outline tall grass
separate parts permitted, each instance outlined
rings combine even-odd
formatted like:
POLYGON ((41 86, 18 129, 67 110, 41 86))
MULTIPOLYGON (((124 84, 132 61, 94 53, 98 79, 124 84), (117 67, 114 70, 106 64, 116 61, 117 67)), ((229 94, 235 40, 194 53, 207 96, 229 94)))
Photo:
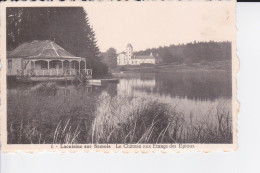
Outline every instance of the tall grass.
POLYGON ((175 110, 175 107, 173 107, 168 104, 160 102, 160 100, 156 99, 120 97, 112 97, 108 96, 102 96, 99 101, 99 105, 95 114, 95 120, 92 129, 92 143, 232 143, 232 129, 231 118, 229 114, 226 115, 221 105, 219 108, 216 115, 208 115, 204 117, 212 117, 202 120, 193 122, 192 117, 186 118, 184 114, 175 110))
POLYGON ((78 93, 78 90, 72 91, 66 89, 57 91, 57 87, 50 84, 42 84, 44 85, 34 86, 35 90, 18 90, 17 93, 7 93, 7 121, 8 143, 49 143, 78 143, 88 141, 88 137, 87 133, 94 118, 95 104, 95 99, 91 96, 82 96, 83 91, 78 93))
POLYGON ((57 143, 232 143, 232 122, 231 115, 225 111, 221 105, 217 109, 217 113, 213 115, 209 113, 206 117, 211 117, 198 120, 193 120, 192 112, 190 116, 185 115, 181 112, 176 111, 175 107, 155 98, 124 96, 119 96, 112 97, 107 94, 102 94, 97 98, 90 96, 83 96, 79 94, 68 95, 55 92, 55 86, 49 84, 37 87, 36 90, 28 95, 23 93, 18 93, 14 95, 8 95, 8 143, 13 144, 39 144, 48 143, 46 144, 57 143))

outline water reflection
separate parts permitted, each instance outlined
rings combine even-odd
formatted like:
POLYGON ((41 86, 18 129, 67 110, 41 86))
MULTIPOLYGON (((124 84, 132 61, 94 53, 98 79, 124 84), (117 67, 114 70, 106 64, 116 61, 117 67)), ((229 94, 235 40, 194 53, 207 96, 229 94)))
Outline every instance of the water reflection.
MULTIPOLYGON (((53 86, 53 89, 57 89, 57 93, 62 93, 66 95, 71 94, 82 94, 80 95, 91 94, 98 96, 102 92, 107 92, 111 96, 115 96, 119 94, 135 95, 140 93, 153 95, 160 96, 168 96, 174 98, 185 98, 193 100, 208 100, 213 101, 220 98, 231 98, 232 89, 231 78, 231 74, 228 72, 223 72, 219 72, 189 73, 188 72, 182 73, 173 73, 141 74, 132 74, 132 76, 127 76, 121 77, 119 84, 114 83, 110 83, 105 85, 99 86, 84 85, 84 84, 77 85, 73 85, 55 84, 55 88, 53 86)), ((41 84, 32 85, 32 84, 27 85, 21 84, 8 84, 8 91, 13 93, 18 92, 28 92, 35 90, 40 90, 43 85, 41 84)), ((52 90, 52 85, 46 87, 52 90)))
POLYGON ((144 92, 148 92, 146 93, 152 92, 154 91, 156 84, 156 83, 155 79, 151 80, 132 79, 131 79, 121 79, 117 87, 119 95, 120 94, 134 94, 134 93, 139 91, 144 92))
POLYGON ((192 73, 188 72, 182 73, 168 73, 146 74, 138 74, 127 76, 122 77, 122 78, 117 86, 117 91, 119 95, 131 95, 137 97, 156 97, 161 101, 169 104, 177 108, 176 110, 183 113, 187 116, 192 116, 195 118, 204 117, 210 114, 214 116, 217 112, 220 106, 227 112, 231 113, 232 107, 231 90, 232 92, 231 73, 223 71, 217 72, 192 73))
POLYGON ((23 95, 25 96, 34 92, 39 95, 48 97, 52 96, 58 99, 73 98, 91 99, 95 100, 103 93, 109 94, 112 97, 122 95, 139 97, 155 97, 177 107, 178 111, 188 115, 194 114, 199 115, 207 114, 207 111, 211 110, 215 113, 219 104, 225 105, 227 111, 231 112, 231 92, 232 94, 231 75, 229 72, 223 72, 219 72, 189 73, 190 72, 180 73, 168 73, 146 74, 136 74, 136 73, 126 76, 121 76, 119 83, 111 83, 100 86, 96 86, 80 84, 69 85, 61 84, 36 84, 32 85, 16 84, 8 84, 8 96, 23 95))
POLYGON ((136 92, 144 92, 152 94, 167 95, 173 97, 186 98, 194 100, 209 100, 213 101, 218 98, 230 98, 232 92, 231 74, 227 72, 219 72, 191 73, 187 72, 183 73, 169 73, 145 74, 138 74, 131 78, 125 78, 121 79, 118 85, 118 93, 134 94, 136 92))
POLYGON ((73 84, 53 83, 47 83, 29 84, 17 83, 14 85, 8 85, 7 95, 15 95, 22 94, 26 95, 27 94, 34 93, 43 96, 57 96, 64 95, 68 96, 83 95, 81 96, 88 95, 92 95, 93 97, 97 96, 101 93, 103 92, 107 92, 110 96, 116 96, 117 94, 117 84, 113 83, 106 85, 99 86, 80 84, 73 84))

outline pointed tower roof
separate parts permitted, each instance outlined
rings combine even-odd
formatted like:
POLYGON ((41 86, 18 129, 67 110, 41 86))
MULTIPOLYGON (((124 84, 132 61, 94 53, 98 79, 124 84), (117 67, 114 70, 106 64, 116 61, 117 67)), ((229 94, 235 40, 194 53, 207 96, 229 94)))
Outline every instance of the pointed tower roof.
POLYGON ((128 42, 127 47, 129 47, 133 48, 131 44, 129 43, 128 42))

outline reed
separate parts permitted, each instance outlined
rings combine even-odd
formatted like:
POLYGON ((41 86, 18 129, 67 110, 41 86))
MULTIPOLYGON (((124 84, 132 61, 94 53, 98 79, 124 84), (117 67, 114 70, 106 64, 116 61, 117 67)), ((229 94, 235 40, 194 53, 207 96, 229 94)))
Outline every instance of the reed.
POLYGON ((95 113, 95 125, 92 130, 94 138, 94 143, 232 143, 232 129, 231 118, 229 114, 225 114, 223 108, 219 107, 216 115, 208 115, 205 117, 212 117, 202 120, 193 122, 191 117, 185 118, 184 114, 176 111, 175 107, 165 103, 161 102, 157 99, 119 97, 111 97, 109 95, 101 97, 97 111, 95 113))
MULTIPOLYGON (((191 112, 189 116, 185 115, 181 112, 176 111, 176 107, 168 104, 156 98, 125 96, 118 96, 112 97, 107 94, 101 94, 98 98, 88 97, 80 97, 80 95, 67 95, 62 94, 58 97, 53 97, 50 95, 40 95, 38 90, 25 97, 23 93, 18 93, 14 96, 8 96, 8 117, 7 121, 8 125, 8 144, 31 144, 72 143, 232 143, 232 116, 224 110, 222 104, 218 107, 217 113, 212 115, 209 110, 207 117, 201 120, 194 120, 191 112)), ((41 88, 41 92, 53 92, 54 86, 48 86, 46 91, 41 88)))

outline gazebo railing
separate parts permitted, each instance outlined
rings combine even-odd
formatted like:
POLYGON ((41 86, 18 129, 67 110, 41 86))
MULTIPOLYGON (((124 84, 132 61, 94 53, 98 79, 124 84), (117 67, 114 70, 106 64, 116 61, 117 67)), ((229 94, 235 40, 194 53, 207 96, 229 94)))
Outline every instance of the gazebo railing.
POLYGON ((19 70, 17 69, 7 69, 7 76, 15 76, 19 74, 19 70))
MULTIPOLYGON (((18 70, 18 73, 16 73, 20 76, 77 76, 78 74, 78 70, 74 69, 41 69, 37 70, 33 69, 27 69, 23 70, 18 70)), ((83 75, 87 76, 91 76, 92 74, 92 69, 80 69, 80 73, 83 75)))

